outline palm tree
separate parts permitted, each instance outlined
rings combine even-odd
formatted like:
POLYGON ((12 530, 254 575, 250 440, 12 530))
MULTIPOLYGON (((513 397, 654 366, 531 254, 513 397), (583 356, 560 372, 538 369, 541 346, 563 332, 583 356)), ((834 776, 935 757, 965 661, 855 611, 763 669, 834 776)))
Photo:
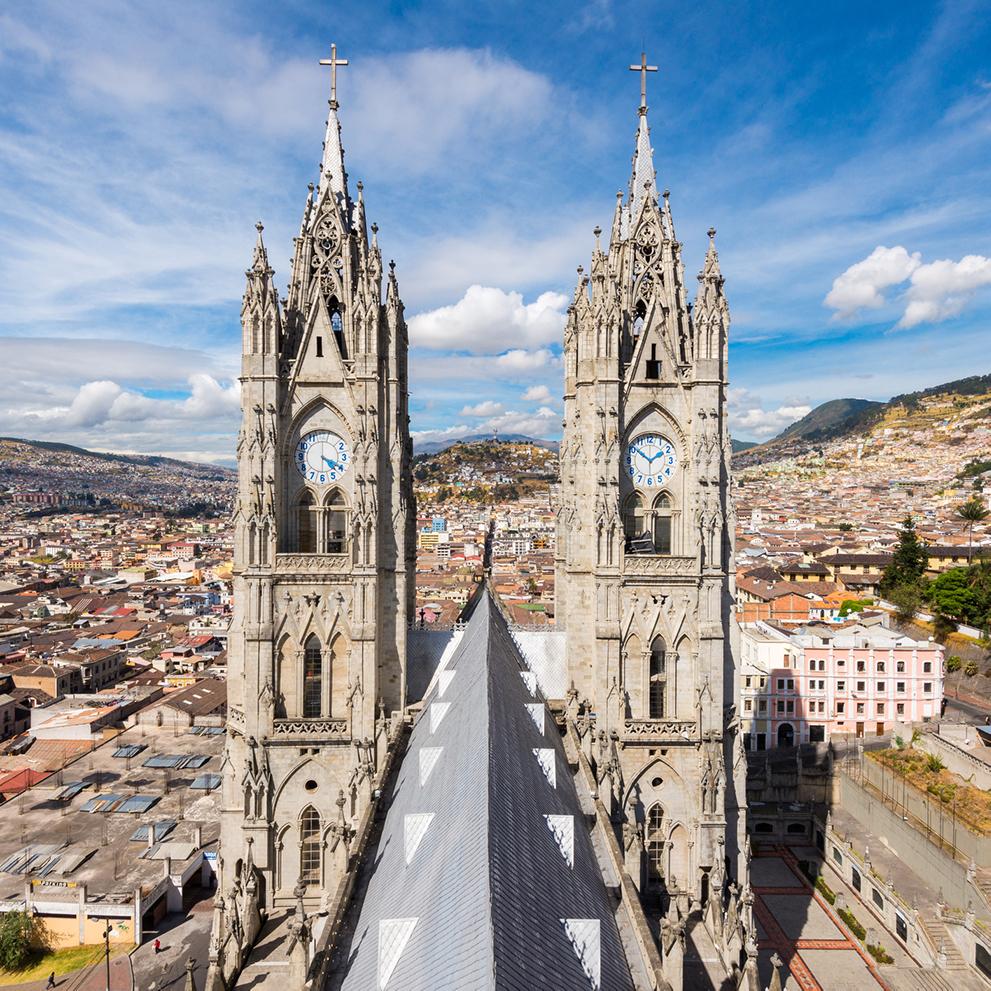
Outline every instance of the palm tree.
POLYGON ((985 521, 991 514, 979 497, 975 496, 956 508, 956 517, 968 523, 968 564, 972 562, 973 545, 972 540, 974 524, 985 521))

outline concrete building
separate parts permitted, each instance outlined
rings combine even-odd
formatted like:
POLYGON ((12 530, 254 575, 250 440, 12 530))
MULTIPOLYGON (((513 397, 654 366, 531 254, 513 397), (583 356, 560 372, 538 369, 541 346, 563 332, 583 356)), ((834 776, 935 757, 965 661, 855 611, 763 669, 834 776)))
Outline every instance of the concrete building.
POLYGON ((931 641, 917 641, 878 625, 850 624, 808 624, 793 630, 763 622, 743 626, 741 640, 742 653, 740 711, 747 749, 759 750, 808 742, 827 742, 833 735, 880 736, 891 731, 896 723, 928 722, 939 717, 943 698, 943 646, 931 641))

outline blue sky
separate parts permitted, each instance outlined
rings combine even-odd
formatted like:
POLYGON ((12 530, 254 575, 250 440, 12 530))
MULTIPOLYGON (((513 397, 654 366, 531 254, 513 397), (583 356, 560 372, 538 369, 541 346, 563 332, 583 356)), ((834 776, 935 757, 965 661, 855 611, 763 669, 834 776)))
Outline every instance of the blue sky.
POLYGON ((706 228, 714 225, 731 308, 731 426, 736 437, 763 440, 819 402, 841 396, 881 397, 991 369, 991 7, 986 3, 705 3, 691 7, 671 2, 473 3, 65 3, 12 0, 0 16, 0 358, 0 433, 209 460, 230 460, 237 426, 240 295, 259 217, 282 286, 309 181, 316 178, 330 81, 318 63, 334 40, 350 63, 338 77, 346 161, 353 185, 360 177, 385 256, 395 260, 411 329, 414 432, 423 439, 497 430, 560 436, 560 336, 577 265, 588 262, 595 224, 609 228, 616 190, 627 187, 639 93, 637 76, 626 69, 643 47, 660 71, 649 78, 650 121, 659 187, 668 187, 690 283, 703 258, 706 228))

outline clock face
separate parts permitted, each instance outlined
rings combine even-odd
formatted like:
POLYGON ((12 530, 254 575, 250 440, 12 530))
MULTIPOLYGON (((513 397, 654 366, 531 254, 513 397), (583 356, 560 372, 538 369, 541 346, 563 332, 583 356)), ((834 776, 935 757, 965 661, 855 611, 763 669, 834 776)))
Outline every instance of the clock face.
POLYGON ((625 458, 625 468, 634 484, 646 488, 662 487, 671 479, 677 469, 677 454, 673 445, 661 435, 648 433, 641 435, 629 443, 625 458))
POLYGON ((350 454, 346 441, 336 434, 328 431, 314 431, 300 438, 296 448, 295 457, 296 468, 307 481, 320 485, 336 481, 343 477, 349 466, 350 454))

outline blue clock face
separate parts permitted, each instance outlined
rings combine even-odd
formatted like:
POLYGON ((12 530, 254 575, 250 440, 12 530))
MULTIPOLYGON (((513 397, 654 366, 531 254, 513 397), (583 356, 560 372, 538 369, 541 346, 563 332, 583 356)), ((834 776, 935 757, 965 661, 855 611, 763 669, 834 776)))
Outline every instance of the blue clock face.
POLYGON ((307 434, 300 439, 296 447, 295 458, 296 467, 302 476, 309 482, 320 485, 331 483, 342 478, 348 468, 351 455, 346 441, 336 434, 328 431, 316 431, 307 434))
POLYGON ((648 433, 641 435, 629 443, 625 457, 625 469, 635 485, 646 488, 662 487, 670 481, 677 468, 677 453, 675 447, 661 435, 648 433))

